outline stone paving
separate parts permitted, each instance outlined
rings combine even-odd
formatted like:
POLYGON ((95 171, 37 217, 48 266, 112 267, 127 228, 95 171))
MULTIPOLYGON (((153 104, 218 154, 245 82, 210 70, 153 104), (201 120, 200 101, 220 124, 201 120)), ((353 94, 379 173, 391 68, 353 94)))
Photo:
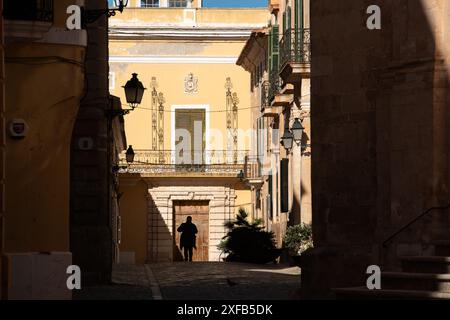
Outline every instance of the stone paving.
POLYGON ((152 264, 150 266, 157 280, 164 299, 189 300, 201 299, 212 300, 290 300, 299 298, 300 280, 300 268, 281 265, 256 265, 248 264, 211 262, 207 263, 188 263, 183 262, 177 263, 152 264))
POLYGON ((201 263, 181 263, 165 263, 146 265, 116 265, 113 269, 113 283, 108 286, 82 288, 81 292, 74 293, 74 299, 81 300, 144 300, 155 299, 178 300, 286 300, 299 299, 300 279, 300 268, 283 265, 256 265, 248 264, 211 262, 201 263))

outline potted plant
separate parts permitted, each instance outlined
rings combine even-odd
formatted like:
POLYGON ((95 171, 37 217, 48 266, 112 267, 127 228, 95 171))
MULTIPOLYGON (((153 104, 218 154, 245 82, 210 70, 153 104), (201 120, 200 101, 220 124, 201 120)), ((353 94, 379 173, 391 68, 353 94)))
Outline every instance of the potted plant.
POLYGON ((285 247, 288 251, 289 255, 297 266, 300 266, 300 261, 302 253, 309 249, 313 247, 312 229, 312 225, 303 223, 301 224, 292 226, 287 229, 284 239, 284 243, 285 247))

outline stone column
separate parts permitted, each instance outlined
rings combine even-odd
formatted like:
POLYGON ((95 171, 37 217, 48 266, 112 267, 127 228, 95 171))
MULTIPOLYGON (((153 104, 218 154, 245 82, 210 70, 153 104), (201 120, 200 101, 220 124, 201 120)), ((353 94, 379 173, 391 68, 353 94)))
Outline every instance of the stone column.
MULTIPOLYGON (((85 64, 85 75, 86 93, 81 102, 72 138, 71 155, 70 234, 71 250, 73 254, 73 262, 81 267, 84 284, 101 284, 110 282, 113 257, 113 247, 111 223, 111 200, 110 196, 111 166, 110 148, 108 136, 108 121, 105 115, 110 106, 109 97, 108 72, 108 18, 104 16, 95 22, 87 26, 88 42, 85 64)), ((107 0, 93 0, 86 3, 86 9, 104 9, 108 7, 107 0)))

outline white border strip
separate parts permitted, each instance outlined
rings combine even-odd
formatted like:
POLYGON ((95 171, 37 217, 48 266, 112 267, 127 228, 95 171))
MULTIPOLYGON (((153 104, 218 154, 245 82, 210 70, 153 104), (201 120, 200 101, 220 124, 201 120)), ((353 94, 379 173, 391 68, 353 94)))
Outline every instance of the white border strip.
POLYGON ((129 63, 164 64, 236 64, 238 57, 228 56, 167 56, 109 56, 109 63, 129 63))

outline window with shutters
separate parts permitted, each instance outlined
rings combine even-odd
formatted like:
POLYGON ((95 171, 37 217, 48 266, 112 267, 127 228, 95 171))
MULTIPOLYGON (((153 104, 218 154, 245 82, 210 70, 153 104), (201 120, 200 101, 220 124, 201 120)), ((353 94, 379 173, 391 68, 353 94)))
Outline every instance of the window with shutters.
POLYGON ((175 140, 176 164, 183 164, 187 165, 194 164, 204 164, 205 138, 205 120, 206 114, 204 109, 176 109, 175 122, 176 135, 175 140))

